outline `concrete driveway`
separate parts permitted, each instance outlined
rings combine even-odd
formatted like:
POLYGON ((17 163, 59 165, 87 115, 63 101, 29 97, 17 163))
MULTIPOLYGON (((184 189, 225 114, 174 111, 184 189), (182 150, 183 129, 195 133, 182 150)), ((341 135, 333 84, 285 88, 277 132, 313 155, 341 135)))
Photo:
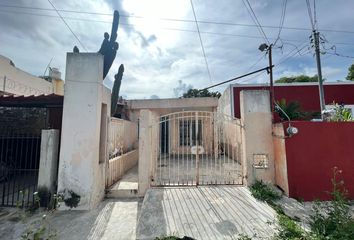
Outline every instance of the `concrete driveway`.
POLYGON ((237 239, 241 234, 245 234, 254 239, 271 239, 275 232, 275 227, 276 213, 271 207, 264 203, 260 202, 253 198, 248 189, 244 187, 228 186, 213 186, 209 187, 160 188, 149 189, 144 199, 137 228, 137 239, 153 239, 157 237, 172 235, 181 237, 186 236, 201 240, 212 239, 237 239))
MULTIPOLYGON (((113 240, 154 239, 162 236, 173 235, 182 237, 189 236, 199 240, 215 239, 237 239, 240 233, 246 234, 254 239, 270 239, 275 232, 273 223, 276 218, 274 210, 267 205, 254 199, 247 188, 232 186, 218 186, 216 187, 194 187, 172 188, 159 188, 149 189, 144 199, 106 199, 95 209, 91 211, 57 211, 47 217, 52 228, 56 230, 58 239, 73 240, 89 239, 94 240, 112 239, 113 240)), ((19 239, 29 223, 41 218, 43 212, 33 215, 26 224, 12 219, 11 215, 7 217, 0 217, 0 236, 7 236, 6 239, 19 239)))

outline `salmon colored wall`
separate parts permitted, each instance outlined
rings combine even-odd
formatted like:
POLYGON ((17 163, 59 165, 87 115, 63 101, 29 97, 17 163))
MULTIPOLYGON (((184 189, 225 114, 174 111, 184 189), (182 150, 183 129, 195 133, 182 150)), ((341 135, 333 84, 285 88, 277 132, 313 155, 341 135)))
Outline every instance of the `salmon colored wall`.
MULTIPOLYGON (((331 180, 333 176, 333 168, 336 167, 343 171, 341 176, 345 183, 345 187, 349 190, 349 198, 354 199, 354 122, 321 122, 293 121, 292 126, 298 127, 299 133, 290 138, 286 138, 285 142, 289 191, 289 196, 294 198, 301 199, 306 201, 318 199, 325 200, 330 200, 329 195, 325 191, 331 191, 331 180)), ((285 130, 289 123, 283 123, 285 130)))
MULTIPOLYGON (((293 101, 297 101, 302 105, 303 110, 308 111, 320 111, 319 94, 318 85, 297 86, 299 85, 287 86, 281 86, 277 85, 275 88, 275 99, 278 100, 285 98, 288 102, 293 101)), ((325 100, 326 104, 330 104, 334 101, 337 103, 354 104, 354 84, 339 84, 337 85, 324 85, 325 100)), ((240 108, 239 97, 240 91, 245 90, 267 90, 270 88, 266 86, 249 86, 244 87, 240 86, 241 87, 233 87, 234 100, 234 117, 240 118, 240 108)))

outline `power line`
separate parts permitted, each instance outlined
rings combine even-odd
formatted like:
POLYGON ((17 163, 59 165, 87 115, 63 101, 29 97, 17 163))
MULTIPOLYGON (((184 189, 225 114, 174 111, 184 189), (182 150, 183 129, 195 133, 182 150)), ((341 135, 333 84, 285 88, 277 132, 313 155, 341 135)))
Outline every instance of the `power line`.
POLYGON ((195 11, 193 4, 193 2, 194 1, 190 0, 191 5, 195 21, 197 29, 200 42, 204 58, 208 74, 210 82, 212 83, 212 80, 210 71, 207 59, 205 52, 204 46, 203 43, 200 32, 197 19, 195 11))
MULTIPOLYGON (((244 77, 255 74, 256 73, 261 72, 265 70, 267 70, 268 71, 270 67, 268 66, 269 67, 265 67, 261 69, 255 70, 257 71, 250 72, 240 76, 224 81, 217 84, 215 84, 211 86, 207 87, 201 90, 207 90, 207 89, 215 87, 229 82, 234 81, 238 79, 244 78, 244 77)), ((275 65, 271 66, 271 67, 275 67, 273 66, 275 65)))
POLYGON ((305 43, 301 44, 297 47, 290 51, 284 58, 280 59, 278 63, 274 64, 277 66, 278 66, 289 60, 291 58, 295 56, 297 54, 302 55, 304 55, 300 52, 307 47, 308 47, 307 42, 303 42, 305 43), (300 47, 301 46, 303 47, 300 47))
POLYGON ((251 18, 254 22, 258 28, 258 31, 259 29, 261 35, 263 36, 265 41, 269 44, 270 44, 270 43, 260 23, 259 22, 257 17, 253 10, 253 9, 248 0, 246 0, 247 4, 246 6, 245 0, 243 0, 243 4, 244 4, 248 12, 251 17, 251 18))
POLYGON ((267 55, 265 54, 261 55, 261 56, 255 63, 250 66, 247 70, 248 71, 252 69, 254 67, 263 59, 265 59, 263 58, 267 55))
POLYGON ((236 82, 236 83, 240 83, 238 84, 248 82, 249 80, 254 79, 261 75, 265 73, 266 72, 261 71, 263 72, 260 72, 256 74, 252 77, 251 77, 244 79, 241 80, 236 82))
POLYGON ((313 32, 315 29, 315 27, 313 19, 312 14, 311 6, 309 0, 306 0, 306 3, 309 16, 313 32))
MULTIPOLYGON (((262 37, 258 36, 246 35, 238 34, 226 33, 214 32, 204 31, 200 31, 201 34, 206 34, 223 36, 238 37, 248 38, 259 39, 265 39, 262 37)), ((59 18, 61 17, 57 16, 44 14, 25 12, 17 11, 5 11, 0 9, 0 13, 11 14, 20 14, 36 16, 44 17, 59 18)), ((104 23, 111 24, 111 21, 96 20, 92 19, 81 18, 67 17, 63 17, 64 19, 69 20, 79 21, 90 22, 104 23)), ((193 30, 186 29, 172 28, 162 28, 160 27, 159 29, 171 31, 176 31, 193 33, 197 33, 197 31, 193 30)), ((134 24, 131 24, 120 22, 120 26, 121 25, 132 28, 138 25, 134 24)), ((334 42, 334 44, 341 45, 346 45, 353 46, 354 44, 354 43, 338 42, 334 42)), ((283 42, 285 41, 288 42, 302 42, 301 40, 289 39, 283 39, 282 43, 283 42)), ((275 41, 275 38, 268 38, 270 39, 274 39, 275 41)), ((309 29, 304 29, 307 30, 311 30, 309 29)))
POLYGON ((322 42, 321 43, 322 46, 325 51, 325 52, 322 53, 324 54, 328 54, 336 56, 345 58, 349 58, 354 59, 354 56, 347 55, 343 54, 337 52, 337 46, 335 45, 333 45, 329 48, 326 47, 325 42, 326 42, 330 43, 325 38, 323 35, 323 38, 321 37, 322 40, 324 37, 324 41, 322 42), (334 52, 331 52, 332 51, 334 52))
MULTIPOLYGON (((157 18, 135 15, 120 15, 120 17, 125 18, 131 18, 144 19, 151 18, 160 20, 165 21, 174 21, 181 22, 194 23, 194 20, 185 19, 165 18, 157 18)), ((198 20, 198 24, 206 24, 225 25, 234 26, 251 27, 255 27, 259 28, 257 24, 234 23, 226 22, 219 22, 202 20, 198 20)), ((108 16, 112 16, 112 14, 110 13, 91 12, 85 11, 68 10, 62 9, 56 9, 60 12, 72 13, 85 14, 95 15, 108 16)), ((47 8, 33 7, 13 5, 0 4, 0 7, 11 8, 30 9, 35 10, 52 11, 56 11, 53 9, 47 8)), ((345 33, 354 34, 354 31, 347 30, 325 29, 319 29, 319 31, 324 32, 332 32, 345 33)), ((308 31, 313 29, 302 27, 289 27, 283 26, 282 29, 293 30, 308 31)), ((266 25, 262 25, 263 28, 279 29, 279 26, 266 25)))
MULTIPOLYGON (((200 31, 201 34, 207 34, 225 36, 239 37, 250 38, 259 39, 263 39, 263 37, 258 36, 246 35, 238 34, 226 33, 212 32, 204 31, 200 31)), ((58 16, 50 15, 24 12, 14 11, 4 11, 0 10, 0 13, 6 13, 23 14, 28 15, 39 16, 55 18, 61 18, 58 16)), ((111 22, 110 21, 106 21, 89 19, 82 18, 66 17, 62 17, 68 20, 82 21, 87 22, 91 22, 104 23, 111 24, 111 22)), ((159 28, 164 30, 179 31, 184 32, 197 33, 197 31, 195 30, 184 29, 174 28, 159 28)), ((137 26, 136 24, 132 24, 121 22, 120 21, 120 25, 123 25, 129 27, 133 27, 137 26)), ((302 42, 299 40, 297 40, 283 39, 287 41, 298 42, 302 42)))
POLYGON ((283 3, 282 12, 279 25, 279 29, 277 37, 273 45, 276 45, 277 41, 279 40, 282 29, 284 24, 286 12, 287 2, 287 0, 284 0, 283 3))
POLYGON ((56 11, 59 16, 68 28, 70 31, 74 36, 80 44, 84 49, 87 53, 88 52, 86 48, 82 43, 80 40, 70 27, 65 20, 61 15, 59 12, 60 11, 57 11, 55 7, 50 0, 48 0, 48 1, 56 11))
POLYGON ((316 11, 317 13, 316 8, 316 0, 314 0, 314 26, 317 30, 318 26, 316 25, 318 25, 317 20, 317 15, 316 11))

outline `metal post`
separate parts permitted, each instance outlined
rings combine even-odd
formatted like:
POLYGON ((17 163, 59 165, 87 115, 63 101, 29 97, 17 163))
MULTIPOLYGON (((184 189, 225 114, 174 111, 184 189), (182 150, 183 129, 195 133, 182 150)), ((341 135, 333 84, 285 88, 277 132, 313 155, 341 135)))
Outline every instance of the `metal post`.
POLYGON ((270 44, 269 48, 268 49, 269 62, 269 66, 270 84, 270 97, 271 105, 272 119, 273 121, 274 106, 275 100, 274 91, 273 78, 273 74, 272 67, 273 69, 272 58, 272 48, 273 44, 270 44))
POLYGON ((3 87, 3 91, 5 95, 6 85, 6 76, 4 76, 3 87))
POLYGON ((321 65, 320 53, 319 38, 319 31, 318 33, 315 29, 313 32, 314 38, 315 47, 316 59, 318 75, 319 87, 319 95, 320 99, 321 115, 323 119, 323 110, 325 110, 325 103, 324 92, 322 76, 321 65))
POLYGON ((199 150, 198 133, 199 135, 198 130, 199 132, 198 125, 198 112, 196 112, 195 115, 195 130, 196 130, 195 132, 196 136, 195 134, 196 140, 196 186, 200 185, 199 184, 199 150))

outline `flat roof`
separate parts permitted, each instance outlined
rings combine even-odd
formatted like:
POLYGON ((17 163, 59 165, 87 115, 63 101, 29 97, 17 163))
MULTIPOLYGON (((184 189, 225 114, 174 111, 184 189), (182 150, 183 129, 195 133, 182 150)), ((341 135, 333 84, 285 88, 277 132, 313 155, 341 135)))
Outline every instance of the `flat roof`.
POLYGON ((176 108, 209 107, 217 107, 218 103, 218 98, 214 97, 202 97, 198 98, 177 98, 155 99, 145 99, 127 100, 127 104, 129 109, 157 109, 176 108))
MULTIPOLYGON (((274 83, 274 86, 314 86, 314 85, 318 86, 318 82, 295 82, 293 83, 274 83)), ((243 84, 233 83, 235 84, 230 84, 231 87, 260 87, 264 86, 265 87, 270 85, 268 82, 266 83, 257 83, 243 84)), ((323 85, 354 85, 354 81, 342 81, 344 82, 339 81, 337 82, 323 82, 323 85)))
POLYGON ((6 95, 0 96, 0 106, 5 107, 44 107, 42 108, 49 107, 62 107, 63 105, 63 101, 64 97, 60 95, 53 94, 43 95, 32 95, 28 96, 20 95, 6 95))

